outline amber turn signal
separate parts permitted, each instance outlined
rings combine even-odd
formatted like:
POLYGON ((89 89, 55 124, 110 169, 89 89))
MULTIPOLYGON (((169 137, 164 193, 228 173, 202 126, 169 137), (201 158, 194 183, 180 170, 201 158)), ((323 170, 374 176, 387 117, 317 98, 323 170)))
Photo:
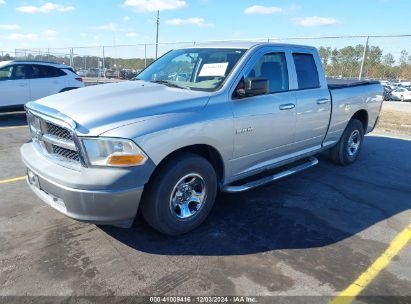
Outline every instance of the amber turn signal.
POLYGON ((140 154, 136 154, 138 155, 114 155, 110 156, 107 162, 109 165, 118 166, 132 166, 137 165, 143 163, 146 159, 145 155, 140 154))

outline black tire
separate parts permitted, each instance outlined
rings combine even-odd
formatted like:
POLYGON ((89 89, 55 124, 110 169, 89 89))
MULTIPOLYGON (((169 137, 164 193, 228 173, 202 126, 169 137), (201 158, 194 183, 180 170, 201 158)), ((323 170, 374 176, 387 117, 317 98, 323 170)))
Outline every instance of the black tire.
POLYGON ((344 166, 349 165, 355 162, 361 150, 364 139, 364 128, 362 122, 356 119, 351 119, 348 124, 340 140, 337 145, 333 147, 330 151, 331 158, 334 163, 338 165, 344 166), (350 137, 354 134, 358 134, 358 138, 359 142, 358 147, 353 153, 353 149, 349 149, 350 137))
MULTIPOLYGON (((196 228, 206 219, 212 208, 216 197, 217 187, 217 177, 213 166, 205 159, 197 155, 189 153, 183 153, 172 158, 157 171, 150 181, 144 193, 141 209, 144 217, 150 226, 162 233, 168 235, 178 235, 186 233, 196 228), (170 197, 175 197, 177 185, 184 185, 185 182, 191 179, 193 175, 200 176, 195 183, 202 184, 195 187, 204 186, 199 189, 205 189, 205 197, 203 202, 196 212, 195 209, 198 205, 194 203, 194 207, 188 203, 189 211, 195 212, 193 215, 187 218, 183 218, 183 212, 178 206, 174 207, 170 197), (189 176, 187 180, 181 181, 184 176, 189 176)), ((184 201, 184 196, 176 196, 184 201)), ((190 193, 189 189, 185 194, 190 193)), ((194 191, 200 191, 198 188, 194 191)))

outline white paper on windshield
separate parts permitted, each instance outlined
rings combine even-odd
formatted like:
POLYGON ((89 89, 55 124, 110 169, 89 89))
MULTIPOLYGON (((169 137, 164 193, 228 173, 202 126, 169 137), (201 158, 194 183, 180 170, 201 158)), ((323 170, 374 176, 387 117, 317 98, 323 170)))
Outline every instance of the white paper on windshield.
POLYGON ((204 64, 199 74, 200 77, 213 76, 225 76, 226 71, 228 66, 228 62, 223 62, 225 63, 220 63, 204 64))

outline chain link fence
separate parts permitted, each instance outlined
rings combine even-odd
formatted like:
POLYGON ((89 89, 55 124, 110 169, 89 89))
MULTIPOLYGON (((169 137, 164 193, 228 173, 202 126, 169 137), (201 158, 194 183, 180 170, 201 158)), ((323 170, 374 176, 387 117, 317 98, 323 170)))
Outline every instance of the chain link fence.
POLYGON ((1 50, 0 48, 0 61, 8 61, 14 59, 15 55, 14 57, 15 51, 7 50, 1 50))
MULTIPOLYGON (((409 35, 375 36, 345 36, 323 37, 296 37, 249 39, 247 41, 275 42, 295 44, 311 45, 318 48, 327 76, 338 78, 359 78, 398 81, 411 79, 411 34, 409 35)), ((158 44, 158 51, 156 44, 145 44, 104 46, 28 49, 17 49, 11 53, 0 51, 0 60, 18 59, 52 61, 72 66, 80 76, 102 79, 130 79, 152 62, 156 58, 156 54, 161 55, 172 49, 185 46, 192 46, 203 42, 184 42, 162 43, 158 44)))

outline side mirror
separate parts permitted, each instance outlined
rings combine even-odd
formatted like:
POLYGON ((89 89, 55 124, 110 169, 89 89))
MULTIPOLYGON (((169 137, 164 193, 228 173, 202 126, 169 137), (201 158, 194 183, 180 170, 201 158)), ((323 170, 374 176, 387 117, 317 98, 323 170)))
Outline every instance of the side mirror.
POLYGON ((257 78, 251 77, 253 78, 248 78, 244 80, 243 81, 244 86, 239 86, 236 91, 238 97, 241 98, 267 94, 269 91, 268 86, 269 88, 269 83, 267 79, 263 78, 257 78))

